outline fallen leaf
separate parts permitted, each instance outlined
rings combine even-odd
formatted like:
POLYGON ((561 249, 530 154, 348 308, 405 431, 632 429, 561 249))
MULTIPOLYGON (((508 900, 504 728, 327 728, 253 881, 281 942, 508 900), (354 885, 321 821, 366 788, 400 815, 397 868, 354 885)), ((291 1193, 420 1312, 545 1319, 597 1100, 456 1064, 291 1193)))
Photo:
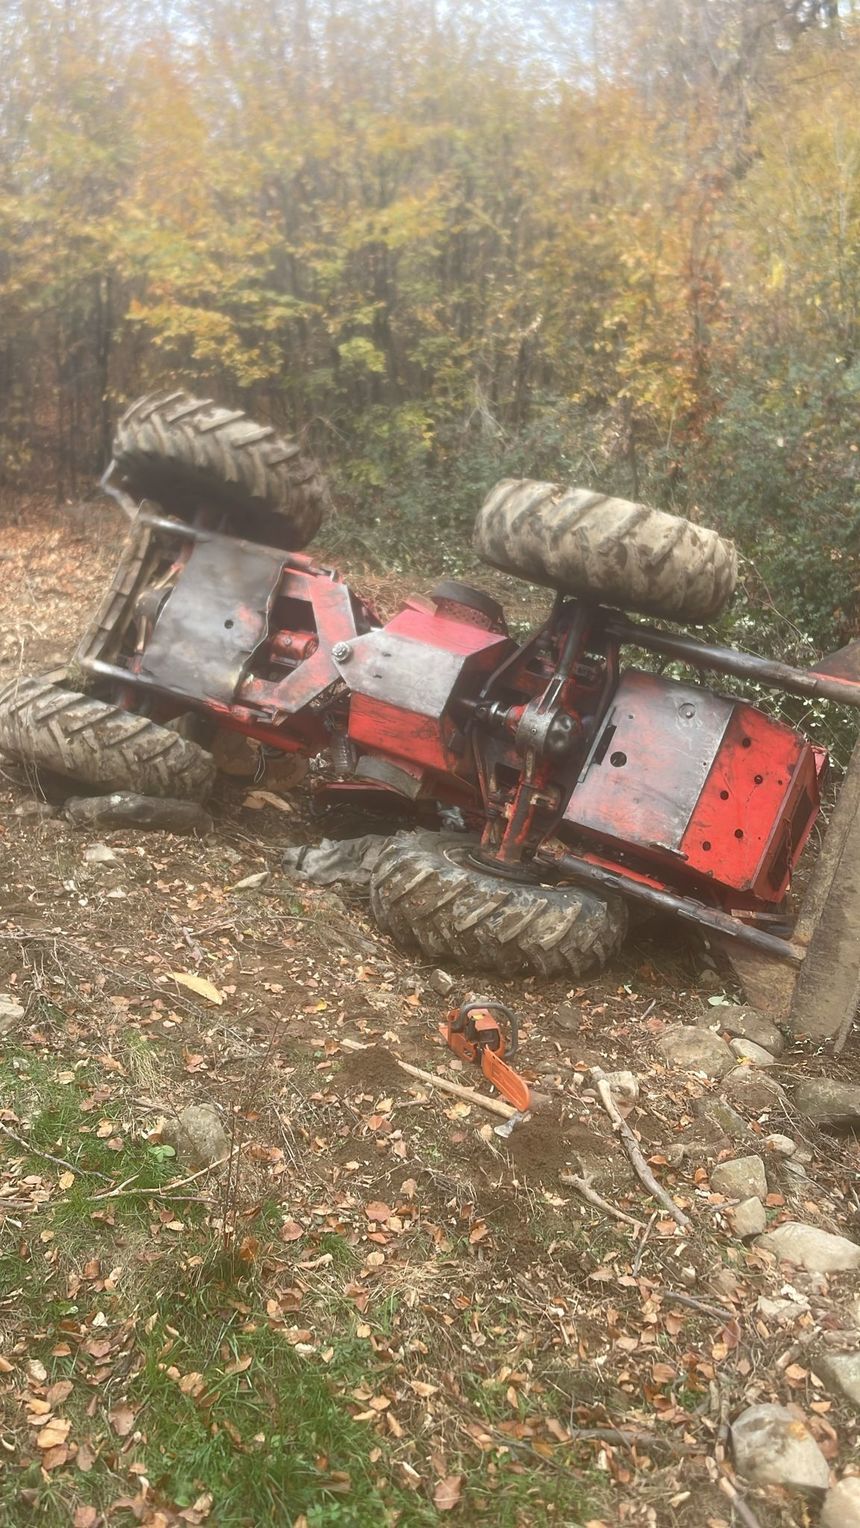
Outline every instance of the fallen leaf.
POLYGON ((177 972, 172 971, 167 974, 175 981, 216 1005, 221 1005, 224 1000, 223 994, 208 980, 193 973, 177 972))
POLYGON ((65 1419, 55 1418, 50 1422, 38 1433, 36 1441, 39 1450, 48 1450, 64 1443, 71 1429, 71 1422, 65 1419))
POLYGON ((265 790, 254 790, 247 795, 242 803, 243 807, 259 810, 266 805, 271 806, 284 813, 290 813, 294 810, 290 804, 273 793, 265 790))
POLYGON ((370 1203, 365 1206, 365 1214, 369 1220, 382 1223, 388 1220, 392 1212, 389 1206, 383 1202, 376 1201, 370 1203))
POLYGON ((61 1174, 58 1180, 58 1187, 63 1190, 67 1190, 71 1188, 75 1181, 75 1174, 69 1170, 61 1174))
POLYGON ((76 1508, 73 1519, 73 1528, 93 1528, 98 1520, 98 1512, 94 1507, 87 1505, 81 1505, 76 1508))
POLYGON ((438 1511, 451 1511, 459 1504, 463 1480, 463 1475, 446 1476, 438 1482, 434 1491, 433 1500, 438 1511))
POLYGON ((291 1220, 284 1223, 281 1232, 281 1239, 287 1242, 295 1241, 301 1238, 304 1234, 304 1228, 295 1221, 291 1220))
POLYGON ((110 1423, 115 1433, 120 1437, 125 1437, 130 1434, 134 1426, 135 1414, 129 1406, 119 1405, 109 1412, 110 1423))
POLYGON ((50 1407, 57 1406, 66 1400, 73 1390, 73 1382, 69 1380, 59 1380, 49 1388, 46 1395, 46 1399, 50 1407))

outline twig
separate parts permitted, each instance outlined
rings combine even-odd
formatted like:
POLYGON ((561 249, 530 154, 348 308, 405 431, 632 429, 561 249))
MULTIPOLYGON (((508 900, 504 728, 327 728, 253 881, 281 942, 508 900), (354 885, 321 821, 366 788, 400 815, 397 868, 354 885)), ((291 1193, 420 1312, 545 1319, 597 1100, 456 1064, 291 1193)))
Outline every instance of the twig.
POLYGON ((654 1211, 651 1216, 643 1236, 640 1238, 637 1248, 632 1267, 632 1277, 638 1276, 647 1243, 657 1219, 659 1216, 659 1211, 654 1211))
MULTIPOLYGON (((394 1065, 403 1072, 434 1087, 481 1107, 506 1119, 512 1118, 518 1111, 505 1103, 482 1094, 476 1090, 453 1082, 393 1057, 394 1065)), ((342 1047, 350 1051, 361 1052, 371 1048, 357 1041, 342 1038, 338 1041, 342 1047)))
POLYGON ((719 1488, 729 1499, 735 1512, 747 1528, 761 1528, 760 1521, 740 1494, 721 1465, 721 1477, 719 1481, 719 1488))
POLYGON ((690 1220, 658 1182, 645 1160, 633 1131, 620 1114, 611 1095, 611 1091, 604 1072, 601 1067, 593 1067, 591 1073, 602 1105, 609 1116, 616 1131, 621 1137, 636 1173, 653 1198, 657 1199, 682 1229, 688 1231, 692 1229, 690 1220))
POLYGON ((90 1197, 90 1202, 99 1202, 113 1198, 146 1195, 154 1197, 171 1195, 173 1190, 192 1182, 228 1162, 239 1148, 235 1147, 231 1152, 214 1162, 187 1176, 158 1187, 117 1188, 110 1191, 90 1197))
POLYGON ((645 1231, 643 1223, 626 1213, 618 1209, 600 1196, 591 1186, 586 1177, 570 1172, 560 1172, 559 1177, 561 1182, 576 1189, 579 1194, 591 1204, 598 1208, 613 1218, 631 1225, 641 1232, 645 1231))
POLYGON ((83 1175, 95 1177, 108 1182, 112 1181, 108 1175, 93 1169, 87 1169, 78 1167, 66 1160, 36 1148, 12 1130, 4 1123, 0 1121, 0 1130, 14 1141, 28 1154, 50 1162, 55 1165, 72 1172, 76 1177, 83 1175))
POLYGON ((714 1318, 728 1322, 736 1319, 736 1314, 728 1310, 705 1303, 686 1293, 672 1290, 657 1290, 661 1298, 682 1304, 714 1318))

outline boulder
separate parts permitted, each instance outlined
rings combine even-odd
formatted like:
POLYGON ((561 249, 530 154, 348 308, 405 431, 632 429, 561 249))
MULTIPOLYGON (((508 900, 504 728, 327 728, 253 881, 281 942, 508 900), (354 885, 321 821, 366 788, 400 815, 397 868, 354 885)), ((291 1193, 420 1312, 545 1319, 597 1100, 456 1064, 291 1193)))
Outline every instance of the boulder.
POLYGON ((753 1196, 738 1203, 733 1211, 733 1221, 735 1233, 742 1240, 761 1234, 765 1230, 767 1221, 765 1208, 760 1198, 753 1196))
POLYGON ((809 1495, 825 1490, 829 1483, 829 1465, 798 1409, 769 1403, 761 1403, 747 1408, 732 1424, 731 1433, 735 1464, 738 1473, 755 1485, 778 1485, 787 1490, 809 1495))
POLYGON ((206 834, 212 830, 212 817, 196 802, 164 797, 149 797, 130 792, 116 792, 107 796, 71 798, 65 802, 65 816, 76 827, 118 828, 131 827, 158 829, 169 832, 206 834))
POLYGON ((820 1520, 820 1528, 860 1528, 860 1476, 845 1477, 829 1490, 825 1498, 820 1520))
POLYGON ((754 1196, 760 1199, 766 1197, 768 1190, 765 1168, 761 1158, 756 1155, 749 1155, 719 1164, 710 1174, 711 1189, 731 1199, 744 1200, 754 1196))
POLYGON ((762 1069, 745 1064, 739 1064, 724 1076, 720 1091, 733 1105, 747 1113, 758 1115, 767 1113, 786 1101, 786 1095, 778 1082, 762 1069))
POLYGON ((742 1062, 756 1067, 767 1068, 775 1066, 775 1057, 765 1048, 753 1041, 743 1038, 735 1038, 730 1041, 730 1048, 736 1057, 742 1062))
POLYGON ((847 1127, 860 1124, 860 1084, 839 1081, 823 1077, 804 1079, 797 1084, 794 1094, 794 1102, 798 1111, 816 1124, 847 1127))
POLYGON ((694 1111, 698 1119, 733 1140, 745 1141, 754 1139, 752 1133, 744 1118, 724 1099, 716 1097, 706 1097, 695 1102, 694 1111))
POLYGON ((432 991, 441 996, 446 997, 450 995, 456 984, 455 979, 442 968, 435 968, 428 979, 428 984, 432 991))
POLYGON ((860 1351, 852 1352, 826 1352, 811 1361, 811 1365, 814 1371, 828 1386, 832 1390, 838 1391, 856 1407, 860 1408, 860 1351))
POLYGON ((766 1321, 779 1326, 790 1326, 809 1309, 809 1302, 805 1297, 789 1298, 771 1298, 767 1296, 760 1296, 756 1303, 756 1313, 766 1321))
POLYGON ((33 821, 45 821, 57 816, 58 807, 46 801, 36 800, 30 800, 20 804, 14 808, 13 817, 33 821))
POLYGON ((618 1104, 632 1104, 638 1100, 640 1091, 637 1077, 630 1070, 621 1070, 604 1073, 604 1080, 608 1085, 614 1101, 618 1104))
POLYGON ((18 1024, 25 1017, 25 1008, 8 994, 0 994, 0 1035, 6 1034, 18 1024))
POLYGON ((784 1134, 774 1133, 766 1136, 764 1145, 776 1155, 785 1158, 794 1156, 797 1151, 797 1144, 793 1139, 784 1134))
POLYGON ((727 1044, 716 1034, 709 1030, 690 1025, 675 1025, 666 1030, 657 1043, 657 1049, 667 1065, 680 1070, 700 1074, 711 1079, 723 1077, 735 1065, 735 1059, 727 1044))
POLYGON ((754 1008, 742 1006, 731 1007, 727 1006, 716 1009, 716 1014, 721 1030, 734 1037, 750 1041, 770 1052, 772 1056, 779 1056, 784 1052, 785 1042, 782 1033, 771 1020, 754 1008))
POLYGON ((792 1263, 810 1272, 827 1273, 841 1271, 860 1267, 860 1245, 843 1236, 833 1234, 814 1226, 794 1221, 787 1221, 759 1237, 755 1245, 770 1251, 781 1261, 792 1263))
POLYGON ((192 1104, 183 1109, 177 1117, 166 1122, 160 1131, 162 1140, 175 1148, 178 1157, 195 1167, 212 1166, 220 1162, 230 1154, 231 1144, 219 1112, 212 1104, 192 1104))

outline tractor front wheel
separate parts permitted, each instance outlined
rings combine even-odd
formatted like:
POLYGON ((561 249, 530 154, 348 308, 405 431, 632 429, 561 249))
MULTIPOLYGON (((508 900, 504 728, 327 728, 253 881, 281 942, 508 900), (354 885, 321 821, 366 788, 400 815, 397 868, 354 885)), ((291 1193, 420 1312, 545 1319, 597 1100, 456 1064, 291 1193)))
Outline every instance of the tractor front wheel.
POLYGON ((403 948, 418 946, 431 960, 454 960, 468 969, 490 971, 503 975, 527 970, 545 977, 577 978, 601 969, 621 946, 627 929, 626 907, 620 899, 602 896, 589 889, 507 881, 480 869, 469 859, 477 841, 460 834, 419 832, 395 836, 383 849, 371 878, 371 906, 378 925, 403 948))
POLYGON ((215 765, 211 755, 199 745, 164 726, 117 706, 37 678, 20 678, 0 688, 0 751, 12 758, 107 791, 132 791, 143 795, 198 800, 206 796, 214 783, 215 765))
POLYGON ((114 465, 120 479, 134 496, 152 498, 171 514, 189 518, 199 506, 219 507, 228 512, 233 534, 291 551, 305 546, 319 528, 328 495, 319 467, 291 438, 278 435, 272 427, 255 423, 241 410, 231 410, 180 392, 143 397, 131 406, 117 424, 113 448, 114 465))

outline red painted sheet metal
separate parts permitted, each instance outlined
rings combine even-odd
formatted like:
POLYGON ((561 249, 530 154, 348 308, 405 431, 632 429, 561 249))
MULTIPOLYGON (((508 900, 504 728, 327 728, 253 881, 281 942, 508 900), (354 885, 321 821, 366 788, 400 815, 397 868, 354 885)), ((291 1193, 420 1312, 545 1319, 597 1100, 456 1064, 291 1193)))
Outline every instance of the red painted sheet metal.
POLYGON ((501 654, 501 644, 509 644, 505 635, 483 629, 473 624, 451 618, 432 606, 432 612, 411 602, 386 625, 386 631, 425 644, 433 649, 441 648, 450 653, 467 656, 490 648, 501 654))
POLYGON ((783 896, 790 872, 819 808, 814 750, 795 733, 748 705, 736 706, 717 757, 690 821, 681 846, 688 868, 741 891, 752 891, 763 900, 778 901, 783 896))
POLYGON ((458 762, 446 744, 452 729, 451 724, 442 717, 430 717, 389 705, 384 701, 358 693, 352 697, 349 716, 349 738, 369 750, 446 773, 458 762))

